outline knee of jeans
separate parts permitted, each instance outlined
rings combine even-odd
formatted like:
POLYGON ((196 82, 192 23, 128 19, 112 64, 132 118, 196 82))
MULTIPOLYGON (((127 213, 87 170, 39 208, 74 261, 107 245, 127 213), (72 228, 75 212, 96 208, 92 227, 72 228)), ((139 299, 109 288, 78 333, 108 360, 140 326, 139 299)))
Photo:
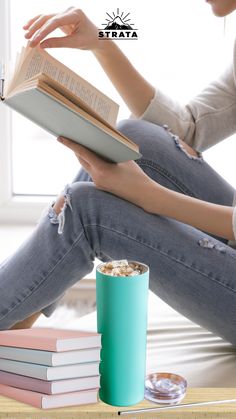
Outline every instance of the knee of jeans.
POLYGON ((145 120, 126 119, 128 120, 122 120, 117 124, 117 128, 121 133, 125 135, 136 143, 140 148, 141 153, 147 153, 153 150, 157 150, 159 143, 162 147, 165 143, 165 139, 167 142, 169 135, 163 127, 145 120))
POLYGON ((202 162, 203 158, 201 153, 193 149, 169 129, 170 128, 166 125, 161 126, 144 120, 123 120, 118 123, 117 129, 140 146, 140 151, 144 158, 149 158, 152 160, 156 158, 161 161, 166 158, 166 156, 178 151, 182 153, 191 160, 202 162), (173 144, 176 146, 173 148, 173 144))
POLYGON ((132 129, 135 129, 139 121, 140 120, 132 119, 126 119, 119 121, 117 124, 117 129, 124 134, 132 129))
POLYGON ((94 195, 101 194, 105 194, 105 192, 98 190, 92 182, 75 182, 71 184, 66 186, 63 193, 59 196, 57 201, 51 204, 48 210, 48 216, 50 220, 51 224, 54 224, 58 225, 58 234, 62 236, 67 220, 67 218, 70 217, 75 220, 79 218, 82 222, 85 215, 89 215, 89 210, 94 208, 94 203, 93 196, 98 203, 98 198, 94 195))
POLYGON ((143 138, 143 133, 144 133, 148 134, 149 128, 153 125, 158 129, 159 126, 144 120, 134 119, 126 119, 119 121, 117 124, 117 128, 120 132, 134 140, 134 141, 139 139, 139 137, 143 138))

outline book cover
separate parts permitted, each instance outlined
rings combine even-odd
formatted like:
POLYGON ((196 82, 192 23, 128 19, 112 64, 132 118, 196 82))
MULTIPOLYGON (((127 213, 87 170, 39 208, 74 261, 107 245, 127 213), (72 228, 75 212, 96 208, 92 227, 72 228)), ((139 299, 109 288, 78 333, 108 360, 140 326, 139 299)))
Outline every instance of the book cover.
POLYGON ((0 394, 6 397, 8 397, 24 403, 29 404, 35 407, 45 409, 56 408, 68 406, 72 406, 85 404, 96 403, 98 402, 98 389, 93 389, 55 395, 47 395, 40 393, 32 391, 19 389, 19 388, 8 386, 0 383, 0 394))
POLYGON ((45 50, 39 47, 33 48, 27 46, 22 48, 15 63, 15 70, 13 76, 9 79, 6 80, 6 96, 14 92, 18 89, 23 89, 28 86, 33 78, 43 73, 47 78, 51 80, 50 84, 54 83, 58 84, 60 91, 66 92, 70 92, 70 98, 73 98, 80 107, 92 113, 97 117, 108 123, 112 126, 115 126, 119 109, 119 105, 106 95, 61 62, 56 59, 45 50))
POLYGON ((60 352, 56 352, 41 350, 21 348, 6 346, 0 346, 0 358, 26 362, 31 363, 44 364, 42 365, 55 366, 66 365, 80 363, 100 361, 100 348, 83 349, 70 351, 60 352))
POLYGON ((56 137, 62 136, 70 139, 86 147, 108 161, 119 163, 120 162, 137 159, 142 156, 138 151, 138 147, 135 148, 117 132, 98 121, 81 109, 79 111, 72 105, 68 106, 65 99, 61 100, 44 91, 40 87, 36 87, 18 93, 10 97, 5 99, 5 103, 13 109, 20 113, 56 137))
POLYGON ((99 362, 93 362, 80 364, 76 364, 61 366, 55 366, 51 367, 43 365, 10 360, 6 359, 0 359, 0 370, 31 377, 38 378, 44 380, 58 380, 62 379, 83 377, 90 376, 99 375, 99 362))
POLYGON ((101 334, 93 332, 69 330, 65 329, 33 327, 28 329, 17 329, 0 331, 0 345, 35 349, 39 349, 58 352, 90 348, 101 347, 101 334))
POLYGON ((7 85, 6 95, 2 94, 1 98, 4 103, 55 136, 64 136, 88 148, 106 160, 113 162, 119 162, 137 159, 141 157, 138 145, 116 129, 116 121, 119 107, 116 103, 74 72, 40 48, 32 48, 28 46, 23 48, 16 65, 14 76, 7 85))
POLYGON ((89 389, 100 388, 100 376, 83 377, 70 379, 49 381, 42 380, 13 373, 5 372, 0 370, 0 383, 10 386, 33 391, 41 393, 50 394, 57 394, 69 392, 79 391, 89 389))

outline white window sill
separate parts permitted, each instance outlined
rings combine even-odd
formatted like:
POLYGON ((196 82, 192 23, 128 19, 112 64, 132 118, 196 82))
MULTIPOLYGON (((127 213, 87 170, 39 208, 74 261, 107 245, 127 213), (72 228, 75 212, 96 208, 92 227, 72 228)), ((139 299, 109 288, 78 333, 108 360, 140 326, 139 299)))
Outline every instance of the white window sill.
POLYGON ((25 196, 13 196, 12 198, 1 203, 0 208, 0 225, 5 223, 9 224, 30 225, 35 225, 43 211, 55 198, 54 196, 25 196))

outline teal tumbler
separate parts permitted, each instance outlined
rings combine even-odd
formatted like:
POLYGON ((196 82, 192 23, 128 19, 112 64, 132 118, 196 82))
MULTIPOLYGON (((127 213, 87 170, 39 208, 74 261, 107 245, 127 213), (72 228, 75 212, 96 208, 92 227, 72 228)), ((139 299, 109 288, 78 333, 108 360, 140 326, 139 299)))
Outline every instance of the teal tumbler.
POLYGON ((111 276, 101 272, 99 269, 103 264, 98 266, 96 272, 97 327, 98 332, 102 334, 102 343, 100 369, 101 378, 99 396, 102 401, 108 404, 116 406, 127 406, 135 404, 141 401, 144 397, 146 365, 146 346, 148 291, 149 287, 149 267, 139 262, 133 262, 141 265, 143 271, 141 274, 133 276, 111 276))

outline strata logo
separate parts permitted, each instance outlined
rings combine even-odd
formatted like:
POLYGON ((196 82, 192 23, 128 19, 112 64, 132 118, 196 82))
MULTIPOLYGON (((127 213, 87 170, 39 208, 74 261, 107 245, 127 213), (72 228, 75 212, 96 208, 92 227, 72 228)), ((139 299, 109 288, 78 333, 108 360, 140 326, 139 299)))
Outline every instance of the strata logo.
POLYGON ((100 40, 105 40, 109 39, 118 40, 138 40, 137 29, 133 28, 134 24, 129 22, 131 21, 130 16, 129 18, 130 13, 121 12, 121 15, 118 7, 115 14, 115 11, 110 14, 106 12, 107 17, 106 19, 107 23, 102 24, 105 28, 99 30, 98 36, 100 40))

